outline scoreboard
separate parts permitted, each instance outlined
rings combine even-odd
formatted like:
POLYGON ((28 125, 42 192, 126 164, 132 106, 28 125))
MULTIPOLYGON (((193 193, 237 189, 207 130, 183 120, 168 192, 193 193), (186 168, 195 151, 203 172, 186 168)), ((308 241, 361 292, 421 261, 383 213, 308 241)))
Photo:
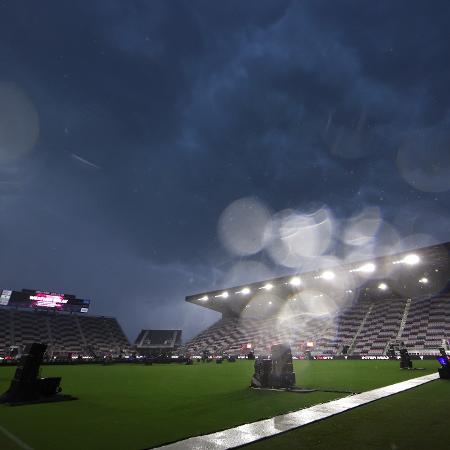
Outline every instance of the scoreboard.
POLYGON ((24 289, 22 291, 2 290, 0 292, 0 306, 11 306, 24 308, 43 309, 51 309, 60 311, 84 313, 88 312, 90 301, 91 300, 79 299, 72 295, 24 289))

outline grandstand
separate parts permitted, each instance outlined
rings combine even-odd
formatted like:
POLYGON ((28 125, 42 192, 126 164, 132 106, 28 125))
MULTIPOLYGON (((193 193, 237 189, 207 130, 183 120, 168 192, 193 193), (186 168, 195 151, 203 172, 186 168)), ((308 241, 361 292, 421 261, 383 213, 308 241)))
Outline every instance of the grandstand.
POLYGON ((7 355, 10 347, 15 345, 20 347, 33 342, 42 342, 48 344, 48 352, 55 356, 60 355, 66 355, 70 353, 97 356, 108 354, 118 355, 124 351, 129 350, 130 345, 121 327, 115 318, 62 313, 53 311, 49 312, 38 310, 27 311, 3 306, 0 309, 0 355, 7 355))
POLYGON ((158 354, 176 350, 181 344, 181 340, 182 330, 167 330, 155 329, 153 330, 141 330, 135 342, 136 350, 141 354, 158 354))
POLYGON ((440 347, 448 348, 450 336, 450 271, 449 256, 450 244, 446 243, 417 250, 306 273, 302 273, 212 292, 206 292, 186 297, 186 301, 221 312, 222 316, 220 320, 187 343, 187 348, 193 352, 208 351, 214 353, 227 352, 231 353, 246 352, 251 348, 255 353, 265 354, 275 342, 288 341, 297 355, 308 349, 315 356, 385 356, 391 342, 403 342, 411 353, 421 355, 437 354, 440 347))
MULTIPOLYGON (((437 362, 432 360, 416 362, 421 370, 400 370, 398 362, 385 356, 390 345, 403 341, 411 353, 427 356, 437 353, 439 347, 447 346, 450 335, 449 243, 402 254, 288 276, 187 297, 187 301, 222 312, 221 319, 180 348, 181 330, 142 330, 136 340, 134 350, 126 364, 109 364, 107 356, 118 356, 130 346, 118 322, 115 318, 91 316, 81 310, 86 304, 73 302, 80 310, 65 312, 47 304, 60 296, 51 294, 32 307, 25 307, 20 294, 21 307, 6 304, 0 306, 0 355, 11 347, 38 341, 49 343, 51 355, 62 355, 61 364, 48 364, 41 368, 45 377, 62 377, 63 391, 77 397, 79 401, 19 408, 0 407, 0 424, 6 432, 0 430, 0 448, 50 450, 155 448, 182 439, 203 440, 209 434, 239 426, 254 431, 265 420, 271 421, 271 434, 283 431, 281 436, 252 444, 254 448, 297 448, 299 441, 304 448, 316 448, 319 441, 324 443, 321 448, 387 448, 393 441, 403 448, 447 448, 448 383, 436 381, 437 362), (255 363, 244 358, 235 364, 207 364, 193 357, 206 350, 213 354, 268 354, 272 344, 288 341, 298 359, 294 363, 298 385, 311 391, 306 395, 248 389, 255 363), (295 415, 312 417, 311 408, 334 410, 339 400, 340 415, 291 431, 283 426, 295 415), (66 364, 68 354, 99 356, 100 364, 66 364), (386 388, 387 396, 352 409, 357 399, 364 396, 373 400, 373 390, 386 388), (199 362, 181 365, 184 350, 199 362), (389 430, 379 434, 385 441, 374 441, 374 430, 389 430), (170 358, 145 358, 155 353, 170 354, 170 358), (405 392, 395 390, 405 383, 414 387, 405 392), (67 438, 67 427, 82 431, 67 438), (306 357, 306 351, 316 358, 312 361, 306 357), (409 437, 418 443, 410 447, 409 437), (382 359, 366 362, 356 359, 382 359), (51 433, 41 432, 49 425, 51 433), (431 436, 422 429, 433 429, 431 436)), ((15 362, 8 359, 1 364, 0 392, 5 392, 14 374, 15 362)), ((232 448, 237 441, 230 438, 220 440, 220 448, 232 448)), ((201 448, 178 441, 171 448, 201 448)), ((260 434, 244 432, 253 440, 261 439, 260 434)), ((1 295, 6 303, 12 291, 1 295)), ((122 358, 111 358, 123 363, 122 358)))

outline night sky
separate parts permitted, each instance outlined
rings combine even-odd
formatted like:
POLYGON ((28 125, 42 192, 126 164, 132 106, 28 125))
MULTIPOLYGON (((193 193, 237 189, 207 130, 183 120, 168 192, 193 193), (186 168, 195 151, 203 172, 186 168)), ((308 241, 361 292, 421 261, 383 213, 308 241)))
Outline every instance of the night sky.
POLYGON ((182 328, 187 338, 217 319, 217 314, 184 302, 185 295, 316 267, 450 240, 450 3, 446 1, 232 1, 0 0, 0 288, 52 290, 92 299, 91 313, 116 316, 132 340, 141 328, 182 328))

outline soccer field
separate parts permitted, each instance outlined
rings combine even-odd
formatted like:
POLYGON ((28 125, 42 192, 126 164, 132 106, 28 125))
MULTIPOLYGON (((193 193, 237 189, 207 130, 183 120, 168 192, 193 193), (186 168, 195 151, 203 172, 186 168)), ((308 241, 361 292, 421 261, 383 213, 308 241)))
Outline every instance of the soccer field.
MULTIPOLYGON (((323 392, 304 394, 261 391, 253 391, 248 388, 253 369, 252 361, 237 361, 237 363, 181 365, 123 365, 42 366, 42 376, 62 376, 63 392, 78 397, 76 401, 15 407, 0 405, 0 449, 5 450, 21 449, 7 434, 13 435, 35 450, 91 450, 108 449, 139 450, 188 437, 212 432, 335 399, 346 394, 323 392)), ((339 442, 351 436, 364 441, 364 437, 371 437, 371 443, 357 448, 413 448, 400 445, 398 436, 394 447, 386 447, 389 437, 383 421, 388 417, 394 422, 387 427, 404 433, 404 427, 409 426, 408 434, 423 444, 414 448, 425 448, 430 441, 430 432, 436 433, 436 443, 445 435, 450 416, 447 412, 450 383, 438 380, 425 386, 371 404, 318 423, 254 445, 257 448, 340 448, 339 442), (422 418, 429 419, 423 424, 416 421, 422 418), (439 417, 440 410, 446 417, 439 417)), ((435 361, 415 361, 415 367, 426 367, 423 371, 400 371, 398 361, 368 361, 335 360, 331 361, 294 361, 298 386, 360 392, 435 372, 438 366, 435 361)), ((0 392, 6 391, 15 368, 0 367, 0 392)))

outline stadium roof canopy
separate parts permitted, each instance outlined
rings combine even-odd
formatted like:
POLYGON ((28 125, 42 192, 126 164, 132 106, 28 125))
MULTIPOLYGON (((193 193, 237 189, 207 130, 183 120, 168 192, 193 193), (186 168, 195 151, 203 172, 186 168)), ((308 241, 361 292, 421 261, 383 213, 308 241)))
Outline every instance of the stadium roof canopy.
POLYGON ((338 308, 365 297, 383 298, 404 297, 410 298, 434 295, 447 289, 450 278, 450 242, 357 262, 319 269, 314 271, 294 273, 290 275, 187 296, 186 301, 229 315, 238 315, 245 311, 264 308, 275 311, 285 303, 296 300, 307 295, 309 303, 316 296, 319 303, 324 297, 337 302, 338 308))

